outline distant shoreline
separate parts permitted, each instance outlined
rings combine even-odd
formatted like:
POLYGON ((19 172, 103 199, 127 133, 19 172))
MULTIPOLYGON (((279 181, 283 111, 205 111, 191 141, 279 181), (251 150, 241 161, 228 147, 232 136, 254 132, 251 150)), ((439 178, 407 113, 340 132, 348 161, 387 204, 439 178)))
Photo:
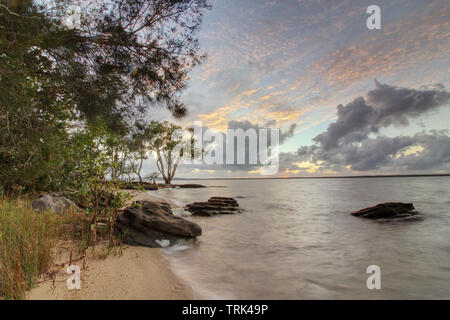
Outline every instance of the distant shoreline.
POLYGON ((355 178, 396 178, 419 177, 441 177, 450 176, 450 172, 445 174, 421 174, 399 175, 372 175, 350 176, 326 176, 304 177, 257 177, 259 178, 254 177, 234 178, 177 178, 173 181, 187 181, 185 180, 193 181, 197 181, 220 180, 262 180, 260 179, 267 180, 278 180, 301 179, 333 179, 344 178, 348 179, 355 178))

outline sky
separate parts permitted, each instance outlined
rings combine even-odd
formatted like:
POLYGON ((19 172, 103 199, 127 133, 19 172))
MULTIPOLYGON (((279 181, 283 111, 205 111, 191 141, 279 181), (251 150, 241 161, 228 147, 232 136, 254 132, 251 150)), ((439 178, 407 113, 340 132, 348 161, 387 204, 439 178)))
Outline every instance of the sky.
MULTIPOLYGON (((190 113, 182 121, 182 125, 189 125, 200 120, 205 128, 222 132, 229 128, 279 128, 283 137, 280 148, 278 177, 340 175, 450 173, 450 72, 450 2, 445 0, 369 0, 214 0, 211 9, 206 12, 199 36, 201 51, 207 54, 207 59, 191 72, 182 98, 190 113), (371 30, 366 27, 367 6, 377 4, 381 10, 381 30, 371 30)), ((184 178, 261 177, 259 165, 197 165, 179 167, 177 177, 184 178)), ((153 119, 174 120, 162 109, 150 114, 153 119)), ((144 165, 147 172, 154 171, 154 164, 150 160, 144 165)))

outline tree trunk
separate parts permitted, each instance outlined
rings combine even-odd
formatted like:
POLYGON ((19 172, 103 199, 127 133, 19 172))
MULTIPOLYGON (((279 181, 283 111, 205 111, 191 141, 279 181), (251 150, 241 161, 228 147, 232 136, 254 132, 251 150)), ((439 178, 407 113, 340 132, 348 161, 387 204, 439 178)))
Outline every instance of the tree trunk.
POLYGON ((141 172, 143 164, 143 158, 141 158, 140 163, 139 169, 138 169, 137 173, 141 186, 143 185, 143 180, 141 174, 141 172))
POLYGON ((170 178, 166 178, 165 176, 164 180, 166 185, 170 185, 171 183, 171 179, 170 178))
POLYGON ((157 152, 157 160, 156 162, 158 170, 161 174, 166 185, 169 185, 171 181, 170 177, 168 176, 166 176, 164 165, 160 152, 157 152))

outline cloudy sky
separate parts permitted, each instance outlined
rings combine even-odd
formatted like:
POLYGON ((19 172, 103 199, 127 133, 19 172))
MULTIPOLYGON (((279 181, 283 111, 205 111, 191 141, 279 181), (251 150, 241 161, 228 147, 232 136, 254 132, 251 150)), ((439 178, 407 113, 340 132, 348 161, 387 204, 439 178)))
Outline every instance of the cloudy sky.
MULTIPOLYGON (((224 132, 228 128, 268 127, 281 128, 283 136, 280 152, 280 168, 278 176, 303 176, 425 173, 450 173, 450 2, 446 0, 327 0, 215 0, 211 11, 207 12, 199 35, 201 48, 209 57, 191 73, 187 88, 183 95, 190 114, 182 122, 187 125, 199 120, 208 128, 224 132), (372 3, 381 7, 381 30, 369 30, 366 25, 367 15, 366 10, 372 3)), ((185 178, 244 177, 260 177, 257 166, 216 166, 180 167, 177 176, 185 178)), ((156 119, 171 119, 163 110, 151 114, 156 119)), ((147 172, 153 168, 150 160, 146 165, 147 172)))

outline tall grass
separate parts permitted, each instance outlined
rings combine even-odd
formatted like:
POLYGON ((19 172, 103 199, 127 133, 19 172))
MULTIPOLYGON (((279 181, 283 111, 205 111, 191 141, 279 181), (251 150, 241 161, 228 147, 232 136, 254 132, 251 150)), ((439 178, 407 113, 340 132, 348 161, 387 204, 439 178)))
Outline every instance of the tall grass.
POLYGON ((21 299, 25 297, 26 291, 32 288, 40 274, 46 271, 52 262, 52 247, 58 233, 60 223, 60 219, 58 216, 46 213, 37 213, 31 210, 28 201, 0 198, 0 297, 7 299, 21 299))

